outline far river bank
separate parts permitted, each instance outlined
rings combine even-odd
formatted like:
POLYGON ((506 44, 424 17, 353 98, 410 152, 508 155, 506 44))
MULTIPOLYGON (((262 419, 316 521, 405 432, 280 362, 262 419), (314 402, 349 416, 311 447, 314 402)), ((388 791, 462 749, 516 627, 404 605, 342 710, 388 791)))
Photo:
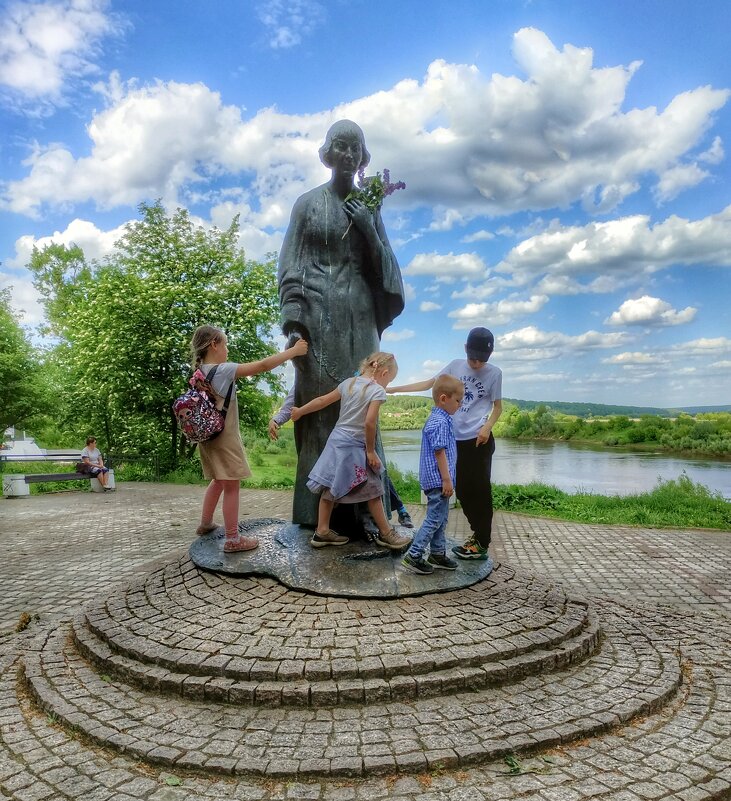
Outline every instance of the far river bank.
MULTIPOLYGON (((684 473, 694 482, 702 484, 731 501, 731 460, 671 455, 666 452, 639 451, 565 442, 530 441, 511 439, 498 439, 493 465, 493 482, 501 484, 526 484, 537 482, 554 486, 568 493, 584 492, 606 495, 625 495, 652 490, 660 480, 674 480, 684 473)), ((421 430, 383 431, 382 436, 387 460, 394 463, 400 471, 418 474, 421 430)))

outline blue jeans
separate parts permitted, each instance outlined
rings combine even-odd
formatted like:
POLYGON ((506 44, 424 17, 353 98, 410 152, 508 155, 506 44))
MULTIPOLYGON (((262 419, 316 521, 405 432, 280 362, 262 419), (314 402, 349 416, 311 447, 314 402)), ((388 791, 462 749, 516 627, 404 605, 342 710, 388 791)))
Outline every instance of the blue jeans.
POLYGON ((413 540, 408 552, 409 556, 416 559, 422 559, 428 546, 431 553, 444 555, 446 551, 446 542, 445 531, 449 513, 449 497, 442 496, 442 489, 440 487, 424 491, 427 498, 427 509, 425 518, 413 540))

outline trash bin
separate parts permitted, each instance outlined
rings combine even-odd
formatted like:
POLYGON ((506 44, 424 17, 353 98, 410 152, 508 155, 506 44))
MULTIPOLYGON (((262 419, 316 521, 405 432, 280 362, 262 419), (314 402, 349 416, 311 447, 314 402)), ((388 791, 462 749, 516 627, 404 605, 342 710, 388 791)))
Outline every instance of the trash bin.
POLYGON ((17 497, 30 495, 30 486, 25 481, 25 475, 15 474, 3 474, 2 478, 3 492, 3 496, 8 497, 17 497))

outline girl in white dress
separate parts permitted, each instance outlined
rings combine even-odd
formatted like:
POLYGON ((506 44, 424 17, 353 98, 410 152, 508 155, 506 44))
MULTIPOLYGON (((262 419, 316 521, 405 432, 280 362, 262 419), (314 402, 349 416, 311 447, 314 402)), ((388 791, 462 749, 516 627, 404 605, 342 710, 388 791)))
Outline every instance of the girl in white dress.
POLYGON ((312 547, 339 546, 348 542, 348 538, 330 529, 330 519, 335 503, 366 503, 379 531, 376 541, 381 545, 397 550, 405 547, 412 539, 396 532, 387 522, 382 501, 384 490, 382 475, 383 467, 375 449, 376 433, 380 406, 387 399, 385 388, 397 375, 397 365, 392 353, 375 352, 362 362, 359 374, 344 381, 334 390, 292 410, 292 420, 297 421, 303 416, 340 401, 340 414, 335 427, 329 436, 323 451, 309 474, 308 489, 320 495, 317 526, 311 541, 312 547))

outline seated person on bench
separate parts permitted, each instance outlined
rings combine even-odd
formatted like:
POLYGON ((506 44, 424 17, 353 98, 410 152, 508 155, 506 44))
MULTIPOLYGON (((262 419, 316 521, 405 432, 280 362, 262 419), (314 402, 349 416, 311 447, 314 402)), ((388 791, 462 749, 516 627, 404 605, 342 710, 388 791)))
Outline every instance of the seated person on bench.
POLYGON ((91 477, 97 478, 105 491, 109 490, 107 473, 110 471, 104 465, 102 456, 96 445, 96 441, 95 437, 88 437, 86 440, 86 447, 82 450, 81 455, 82 461, 89 466, 88 472, 91 477))

